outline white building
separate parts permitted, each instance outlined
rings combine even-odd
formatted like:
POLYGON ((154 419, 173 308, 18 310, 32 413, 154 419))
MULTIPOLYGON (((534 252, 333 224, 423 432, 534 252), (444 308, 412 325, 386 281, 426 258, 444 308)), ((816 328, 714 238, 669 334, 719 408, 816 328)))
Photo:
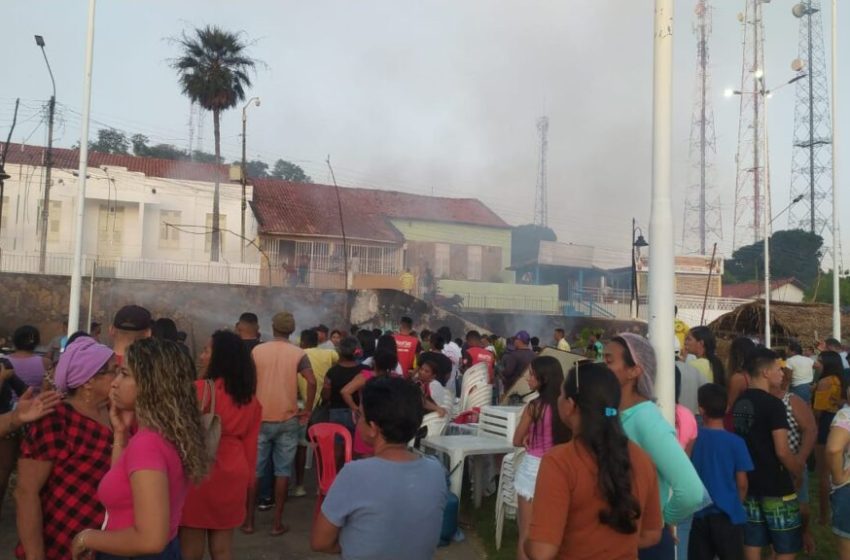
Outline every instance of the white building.
MULTIPOLYGON (((191 280, 189 269, 195 264, 222 273, 253 271, 259 267, 259 253, 252 245, 245 249, 245 263, 241 262, 241 238, 242 185, 229 180, 229 166, 96 153, 90 153, 86 196, 83 252, 88 263, 97 258, 99 275, 176 280, 191 280), (222 247, 219 263, 210 265, 210 251, 214 182, 217 174, 220 180, 220 223, 222 247)), ((37 272, 40 247, 40 214, 44 191, 44 148, 11 144, 6 162, 6 171, 11 177, 5 183, 0 231, 3 271, 37 272)), ((69 265, 73 247, 77 202, 79 151, 54 148, 47 241, 47 272, 62 274, 69 265)), ((246 245, 256 238, 256 223, 249 205, 246 211, 246 245)), ((252 200, 252 186, 247 185, 246 201, 252 200)))

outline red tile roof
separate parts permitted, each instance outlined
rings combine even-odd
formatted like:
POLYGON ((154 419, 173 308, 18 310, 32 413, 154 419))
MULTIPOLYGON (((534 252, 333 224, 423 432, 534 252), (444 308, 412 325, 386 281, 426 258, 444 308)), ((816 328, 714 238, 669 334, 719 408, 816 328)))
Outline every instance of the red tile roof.
MULTIPOLYGON (((464 224, 498 228, 510 228, 508 224, 477 199, 435 197, 373 189, 340 187, 339 191, 347 237, 357 239, 402 242, 404 237, 390 224, 390 219, 403 219, 464 224)), ((296 183, 275 179, 253 179, 253 207, 259 223, 261 233, 283 235, 305 235, 342 237, 335 188, 327 185, 296 183)))
MULTIPOLYGON (((229 182, 229 166, 215 164, 141 157, 126 155, 108 154, 90 151, 88 162, 90 169, 105 166, 125 167, 129 171, 142 173, 147 176, 172 179, 214 182, 216 174, 221 182, 229 182)), ((47 147, 10 143, 6 162, 12 164, 43 166, 47 147)), ((78 170, 79 166, 79 149, 53 148, 54 168, 78 170)))
MULTIPOLYGON (((747 299, 759 297, 763 297, 764 293, 764 280, 760 281, 745 282, 734 284, 724 284, 722 288, 722 296, 729 298, 747 299)), ((795 278, 782 278, 771 281, 771 292, 787 284, 792 284, 802 289, 805 287, 795 278)))

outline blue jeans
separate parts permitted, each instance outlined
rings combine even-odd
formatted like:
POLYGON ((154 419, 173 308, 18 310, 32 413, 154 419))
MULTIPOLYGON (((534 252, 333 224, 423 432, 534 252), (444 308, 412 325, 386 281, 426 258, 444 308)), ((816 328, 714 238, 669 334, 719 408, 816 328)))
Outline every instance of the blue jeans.
POLYGON ((176 536, 166 547, 161 553, 151 555, 137 556, 120 556, 103 553, 96 553, 96 560, 182 560, 182 557, 179 542, 179 540, 176 536))
POLYGON ((802 399, 806 403, 811 405, 812 389, 811 384, 807 383, 796 385, 790 387, 790 391, 797 396, 802 399))
POLYGON ((292 465, 297 449, 299 439, 300 427, 299 419, 295 417, 283 422, 262 422, 258 442, 258 451, 256 471, 257 478, 262 478, 270 461, 274 463, 274 476, 281 478, 291 476, 292 465))

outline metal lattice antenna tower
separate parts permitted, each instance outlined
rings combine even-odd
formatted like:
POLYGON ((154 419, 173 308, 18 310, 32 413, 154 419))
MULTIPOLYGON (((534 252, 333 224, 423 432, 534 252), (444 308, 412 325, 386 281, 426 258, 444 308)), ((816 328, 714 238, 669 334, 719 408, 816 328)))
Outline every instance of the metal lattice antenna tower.
POLYGON ((794 65, 802 66, 807 75, 796 83, 796 96, 794 138, 792 162, 791 199, 802 194, 808 203, 793 205, 789 212, 789 227, 802 229, 822 235, 830 232, 831 214, 832 182, 832 152, 830 103, 821 14, 820 0, 804 0, 794 6, 792 12, 800 20, 798 58, 794 65))
POLYGON ((195 134, 194 115, 195 109, 194 102, 190 102, 190 108, 188 124, 189 129, 189 133, 188 148, 189 154, 192 154, 194 146, 195 134))
POLYGON ((690 139, 691 181, 686 195, 683 228, 683 249, 685 253, 698 253, 704 255, 712 242, 722 240, 722 226, 720 216, 720 204, 716 193, 714 181, 714 162, 716 155, 716 140, 713 107, 711 101, 711 84, 710 61, 708 41, 712 28, 712 8, 707 0, 697 0, 693 30, 697 40, 697 58, 694 108, 692 115, 690 139))
POLYGON ((549 120, 547 116, 542 116, 537 121, 537 129, 539 133, 540 145, 539 162, 536 189, 534 212, 534 224, 541 226, 548 226, 548 206, 547 161, 549 120))
POLYGON ((762 0, 746 0, 745 12, 738 15, 743 27, 743 55, 741 81, 738 144, 736 159, 737 172, 733 238, 733 249, 760 241, 763 235, 762 223, 765 200, 765 193, 764 130, 764 32, 762 16, 762 0))

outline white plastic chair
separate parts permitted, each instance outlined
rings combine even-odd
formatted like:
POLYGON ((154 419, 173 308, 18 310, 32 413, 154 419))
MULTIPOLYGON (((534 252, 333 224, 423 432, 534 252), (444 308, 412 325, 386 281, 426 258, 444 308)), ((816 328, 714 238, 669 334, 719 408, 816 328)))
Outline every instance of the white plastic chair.
POLYGON ((492 385, 486 384, 488 385, 477 385, 470 394, 467 399, 465 410, 470 410, 476 408, 480 408, 491 404, 492 400, 493 390, 492 385))
MULTIPOLYGON (((461 388, 459 412, 464 412, 472 408, 469 404, 469 399, 472 393, 481 386, 489 386, 492 394, 492 388, 489 384, 488 370, 486 364, 480 363, 471 367, 464 373, 461 388)), ((489 400, 488 402, 484 404, 489 404, 489 400)))
POLYGON ((422 423, 420 427, 427 427, 427 432, 425 437, 429 437, 442 435, 448 422, 448 415, 440 417, 436 412, 432 412, 424 415, 422 423))
POLYGON ((501 547, 502 536, 505 517, 513 520, 516 516, 516 512, 518 505, 516 492, 514 486, 515 474, 519 467, 525 455, 525 450, 519 450, 515 452, 505 455, 502 462, 496 500, 495 519, 495 544, 498 551, 501 547))

